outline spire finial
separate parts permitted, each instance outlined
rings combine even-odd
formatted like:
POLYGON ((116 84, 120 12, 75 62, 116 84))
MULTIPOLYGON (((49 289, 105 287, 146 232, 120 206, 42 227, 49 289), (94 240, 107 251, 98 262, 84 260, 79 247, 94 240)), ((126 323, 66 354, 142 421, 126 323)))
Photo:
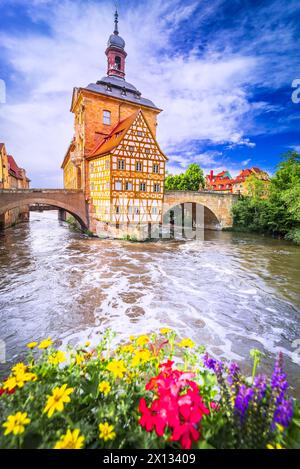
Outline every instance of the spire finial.
POLYGON ((118 35, 119 34, 118 27, 118 12, 116 8, 115 13, 115 19, 114 21, 115 25, 114 34, 118 35))

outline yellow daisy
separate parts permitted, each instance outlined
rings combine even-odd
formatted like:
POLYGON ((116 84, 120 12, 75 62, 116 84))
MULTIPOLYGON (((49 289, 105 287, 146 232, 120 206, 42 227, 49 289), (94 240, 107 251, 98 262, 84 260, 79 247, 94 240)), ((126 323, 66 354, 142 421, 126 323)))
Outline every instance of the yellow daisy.
POLYGON ((27 413, 17 412, 16 414, 8 416, 6 422, 4 422, 2 426, 6 429, 3 435, 7 435, 11 433, 15 435, 21 434, 25 431, 25 426, 29 424, 31 420, 27 417, 27 413))
POLYGON ((113 374, 115 378, 123 378, 125 372, 127 371, 123 360, 119 360, 113 359, 107 366, 106 368, 113 374))
POLYGON ((98 388, 99 392, 103 393, 105 397, 107 395, 108 395, 111 390, 111 387, 109 382, 107 381, 102 381, 101 383, 100 381, 98 388))
POLYGON ((111 440, 115 439, 116 435, 116 434, 114 431, 114 427, 113 425, 109 425, 106 421, 105 423, 100 423, 99 426, 99 438, 104 440, 105 441, 111 440))
POLYGON ((70 399, 69 395, 73 392, 74 388, 67 388, 67 384, 62 385, 64 386, 54 388, 52 392, 52 395, 48 395, 47 398, 47 402, 43 412, 48 414, 47 415, 49 419, 53 414, 56 411, 60 412, 64 410, 64 405, 65 403, 69 403, 71 399, 70 399))
POLYGON ((85 438, 83 437, 85 436, 80 435, 80 430, 76 429, 72 431, 68 429, 65 435, 62 435, 59 441, 55 444, 54 449, 80 449, 83 447, 85 438))

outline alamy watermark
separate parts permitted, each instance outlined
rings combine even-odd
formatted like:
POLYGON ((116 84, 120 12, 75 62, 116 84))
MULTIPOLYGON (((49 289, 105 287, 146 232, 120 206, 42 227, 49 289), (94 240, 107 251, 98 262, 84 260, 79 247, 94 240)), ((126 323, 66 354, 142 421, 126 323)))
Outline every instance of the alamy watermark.
POLYGON ((296 361, 298 361, 300 358, 300 338, 298 339, 297 339, 292 342, 292 347, 296 350, 293 352, 293 356, 294 356, 296 361))
POLYGON ((6 85, 4 80, 0 79, 0 104, 2 104, 6 103, 6 85))
POLYGON ((300 79, 294 79, 291 86, 293 87, 291 88, 295 88, 295 89, 292 94, 292 102, 296 104, 299 104, 300 102, 300 79))
POLYGON ((5 340, 0 339, 0 364, 2 363, 6 363, 6 345, 4 341, 5 340))

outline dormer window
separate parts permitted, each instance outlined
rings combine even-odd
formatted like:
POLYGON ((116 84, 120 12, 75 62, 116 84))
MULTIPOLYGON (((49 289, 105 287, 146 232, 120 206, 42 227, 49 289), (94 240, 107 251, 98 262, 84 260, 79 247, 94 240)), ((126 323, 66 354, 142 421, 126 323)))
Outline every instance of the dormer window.
POLYGON ((103 113, 103 124, 107 125, 111 125, 111 112, 107 110, 104 110, 103 113))

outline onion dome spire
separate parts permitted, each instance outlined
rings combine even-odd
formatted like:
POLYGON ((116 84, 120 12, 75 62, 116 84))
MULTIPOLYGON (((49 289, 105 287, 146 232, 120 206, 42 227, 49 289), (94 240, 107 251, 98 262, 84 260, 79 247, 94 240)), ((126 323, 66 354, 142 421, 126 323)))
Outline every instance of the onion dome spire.
POLYGON ((118 27, 118 12, 116 8, 115 15, 114 14, 115 18, 114 22, 115 24, 114 34, 117 35, 119 34, 118 27))
POLYGON ((119 18, 117 8, 114 15, 114 29, 113 34, 110 35, 107 45, 107 48, 105 52, 108 59, 107 75, 116 77, 121 78, 125 78, 125 60, 127 55, 125 51, 125 42, 123 38, 119 35, 118 24, 118 16, 119 18))

